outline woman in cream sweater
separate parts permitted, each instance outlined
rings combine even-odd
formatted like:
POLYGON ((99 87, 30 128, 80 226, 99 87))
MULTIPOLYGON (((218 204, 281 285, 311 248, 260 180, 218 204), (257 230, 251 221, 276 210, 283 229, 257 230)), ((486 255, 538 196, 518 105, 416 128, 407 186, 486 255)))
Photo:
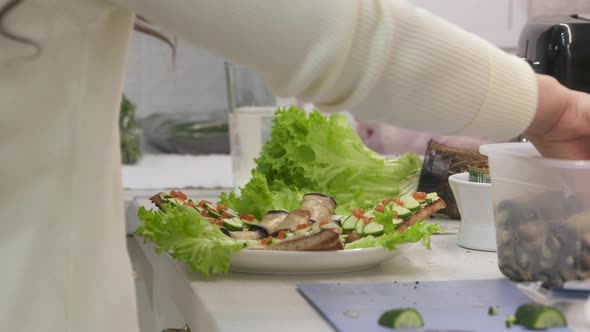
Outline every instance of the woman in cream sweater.
POLYGON ((590 159, 590 120, 587 95, 567 90, 548 77, 535 76, 527 64, 480 39, 402 0, 247 0, 0 0, 0 176, 0 255, 3 269, 0 275, 0 327, 7 331, 137 331, 133 282, 125 246, 117 114, 121 94, 129 38, 136 12, 177 36, 258 71, 277 95, 294 96, 312 102, 323 110, 352 109, 358 118, 391 123, 402 127, 443 134, 478 136, 493 139, 509 139, 524 132, 544 154, 555 157, 590 159))

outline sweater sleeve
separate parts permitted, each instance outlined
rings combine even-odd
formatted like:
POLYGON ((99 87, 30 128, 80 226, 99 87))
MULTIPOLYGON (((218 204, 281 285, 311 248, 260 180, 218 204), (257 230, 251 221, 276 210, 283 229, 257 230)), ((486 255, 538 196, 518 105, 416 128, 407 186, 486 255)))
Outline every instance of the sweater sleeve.
POLYGON ((277 96, 294 96, 312 103, 324 111, 348 109, 361 119, 385 122, 401 127, 447 135, 465 135, 496 139, 507 139, 520 135, 529 124, 536 110, 537 90, 535 75, 525 62, 500 50, 491 44, 403 0, 344 0, 336 2, 328 0, 110 0, 140 14, 168 31, 196 45, 207 49, 233 62, 247 66, 259 72, 277 96))

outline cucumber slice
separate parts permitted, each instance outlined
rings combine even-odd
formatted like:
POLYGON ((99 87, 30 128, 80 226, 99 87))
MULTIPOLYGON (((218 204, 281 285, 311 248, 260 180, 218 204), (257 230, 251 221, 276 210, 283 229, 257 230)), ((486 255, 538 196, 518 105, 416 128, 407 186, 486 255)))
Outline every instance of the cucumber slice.
POLYGON ((207 212, 210 216, 211 218, 216 219, 220 218, 221 216, 222 215, 214 210, 207 210, 207 212))
POLYGON ((412 211, 406 208, 394 203, 389 203, 392 204, 393 204, 393 209, 397 214, 397 216, 401 219, 407 218, 408 217, 412 215, 412 211))
POLYGON ((427 195, 426 202, 429 204, 436 200, 437 198, 438 200, 438 196, 436 192, 432 192, 434 193, 428 193, 427 195))
POLYGON ((297 236, 302 236, 310 233, 314 231, 313 225, 308 227, 296 230, 295 231, 294 235, 297 236))
POLYGON ((240 218, 240 219, 244 225, 250 227, 256 226, 260 223, 258 221, 254 220, 250 221, 243 219, 240 218))
POLYGON ((335 222, 328 222, 326 223, 320 223, 319 228, 322 229, 340 229, 341 227, 335 222))
POLYGON ((379 319, 378 323, 383 326, 395 329, 404 328, 418 328, 424 326, 424 322, 421 316, 418 311, 412 308, 406 308, 404 309, 396 309, 387 311, 383 313, 379 319))
POLYGON ((347 216, 342 223, 342 228, 344 232, 350 232, 355 230, 355 227, 356 223, 358 220, 355 216, 351 215, 349 216, 347 216))
POLYGON ((507 328, 511 328, 515 323, 516 322, 516 318, 512 315, 510 315, 505 318, 505 325, 507 328))
POLYGON ((365 235, 369 235, 378 236, 383 234, 384 232, 384 227, 382 224, 374 222, 370 222, 363 228, 363 232, 365 235))
POLYGON ((556 327, 564 327, 568 325, 566 319, 560 310, 552 306, 540 305, 542 304, 528 303, 520 306, 517 310, 515 317, 517 323, 526 327, 529 329, 546 329, 556 327))
POLYGON ((216 207, 211 204, 205 202, 202 204, 202 208, 207 211, 210 217, 214 219, 217 219, 221 217, 221 213, 219 213, 216 211, 216 207))
POLYGON ((206 202, 203 202, 202 207, 208 210, 214 210, 217 208, 212 204, 210 204, 206 202))
POLYGON ((413 197, 409 194, 404 194, 398 198, 404 203, 404 207, 410 210, 411 211, 415 211, 417 210, 421 207, 419 202, 413 197))
POLYGON ((364 219, 358 219, 355 225, 355 232, 360 235, 362 236, 364 234, 363 232, 364 226, 365 228, 365 224, 363 220, 364 219))
POLYGON ((232 231, 239 231, 243 230, 243 225, 244 227, 243 221, 238 218, 231 218, 229 219, 223 219, 223 225, 227 230, 232 231))
POLYGON ((260 240, 245 240, 245 242, 244 243, 246 248, 254 247, 258 247, 261 246, 260 240))
POLYGON ((229 214, 232 218, 240 218, 240 216, 236 213, 228 209, 224 210, 222 210, 221 213, 225 213, 229 214))

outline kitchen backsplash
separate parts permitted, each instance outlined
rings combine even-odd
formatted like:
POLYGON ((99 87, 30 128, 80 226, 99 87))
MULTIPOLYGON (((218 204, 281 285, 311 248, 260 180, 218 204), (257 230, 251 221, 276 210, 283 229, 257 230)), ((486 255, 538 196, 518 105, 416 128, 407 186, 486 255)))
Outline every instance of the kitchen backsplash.
POLYGON ((586 13, 590 13, 590 1, 586 0, 530 0, 530 12, 532 16, 542 15, 565 14, 586 13))

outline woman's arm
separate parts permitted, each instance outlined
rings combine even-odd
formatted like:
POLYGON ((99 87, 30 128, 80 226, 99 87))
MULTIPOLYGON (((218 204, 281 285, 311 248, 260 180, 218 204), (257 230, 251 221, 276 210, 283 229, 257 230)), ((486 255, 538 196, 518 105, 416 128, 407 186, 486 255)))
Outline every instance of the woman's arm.
POLYGON ((140 14, 172 33, 221 56, 259 71, 275 94, 282 96, 294 96, 313 103, 323 110, 349 109, 360 119, 387 122, 400 127, 442 134, 464 135, 503 139, 515 137, 526 129, 534 115, 537 101, 537 86, 535 75, 526 63, 501 51, 485 41, 454 26, 425 11, 414 7, 404 0, 247 0, 110 0, 140 14))

